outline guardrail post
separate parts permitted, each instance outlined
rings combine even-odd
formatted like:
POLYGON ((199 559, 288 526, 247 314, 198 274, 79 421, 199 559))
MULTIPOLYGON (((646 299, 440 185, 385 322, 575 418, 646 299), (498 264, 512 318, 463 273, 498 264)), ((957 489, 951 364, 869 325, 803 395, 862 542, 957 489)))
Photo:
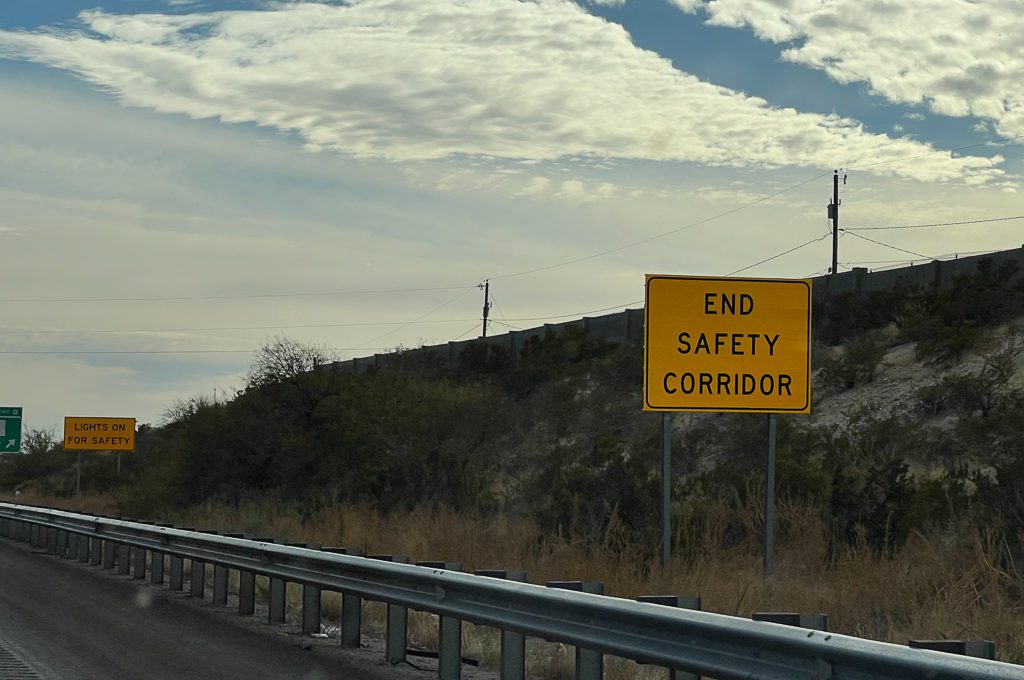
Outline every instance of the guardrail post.
POLYGON ((170 565, 169 586, 170 590, 179 592, 183 590, 184 586, 184 559, 183 557, 172 554, 170 558, 170 565))
MULTIPOLYGON (((162 584, 165 577, 165 553, 161 551, 150 550, 150 582, 153 584, 162 584)), ((173 527, 173 524, 163 523, 157 523, 156 527, 169 528, 173 527)))
POLYGON ((78 541, 78 561, 81 563, 88 563, 90 559, 90 546, 91 540, 89 536, 85 535, 80 535, 78 541))
POLYGON ((47 551, 52 554, 57 554, 59 542, 59 534, 58 530, 51 528, 46 528, 46 541, 47 551))
POLYGON ((238 615, 253 615, 255 610, 255 573, 247 571, 239 571, 239 578, 238 609, 238 615))
MULTIPOLYGON (((341 628, 340 643, 342 647, 357 648, 361 645, 362 598, 358 595, 353 593, 341 592, 341 628)), ((362 556, 362 550, 357 548, 330 547, 322 549, 327 552, 352 556, 362 556)))
MULTIPOLYGON (((192 558, 190 561, 191 566, 190 585, 190 597, 202 599, 205 597, 206 573, 206 562, 192 558)), ((216 535, 219 533, 211 530, 200 530, 200 533, 216 535)))
POLYGON ((91 538, 89 546, 89 556, 90 554, 89 564, 95 566, 99 566, 102 564, 103 550, 103 540, 98 538, 91 538))
POLYGON ((107 569, 113 569, 115 565, 116 543, 108 539, 104 539, 102 547, 102 568, 107 569))
POLYGON ((997 659, 994 641, 980 640, 909 640, 908 647, 916 649, 923 649, 992 660, 997 659))
MULTIPOLYGON (((302 634, 311 635, 320 631, 321 598, 321 589, 317 586, 302 582, 302 634)), ((318 544, 298 543, 288 543, 289 546, 319 551, 322 547, 318 544)))
MULTIPOLYGON (((501 630, 500 673, 501 680, 525 680, 526 674, 525 635, 515 632, 501 630)), ((514 570, 476 570, 474 575, 505 579, 517 582, 527 582, 527 576, 526 571, 514 570)))
MULTIPOLYGON (((184 557, 171 554, 169 562, 170 571, 169 576, 169 587, 171 591, 181 592, 184 588, 184 557)), ((192 531, 193 528, 179 527, 182 531, 192 531)))
POLYGON ((303 592, 303 600, 302 629, 304 634, 311 635, 320 632, 321 600, 321 588, 305 583, 302 584, 303 592))
POLYGON ((130 574, 130 559, 131 547, 127 544, 119 544, 117 554, 117 574, 127 575, 130 574))
POLYGON ((278 577, 270 576, 269 583, 268 622, 272 624, 281 624, 285 623, 287 610, 287 581, 278 577))
MULTIPOLYGON (((577 647, 575 663, 575 680, 602 680, 603 674, 603 656, 601 652, 577 647)), ((599 595, 603 595, 603 583, 594 581, 587 582, 577 581, 553 581, 547 583, 547 587, 565 589, 599 595)))
MULTIPOLYGON (((238 612, 239 616, 249 616, 255 614, 255 592, 256 576, 255 572, 245 571, 239 570, 239 579, 238 612)), ((258 543, 274 543, 274 539, 270 537, 254 537, 250 539, 258 543)))
POLYGON ((206 563, 196 559, 191 559, 190 562, 191 567, 190 572, 190 597, 200 599, 204 598, 205 592, 206 563))
POLYGON ((215 605, 226 606, 228 597, 228 567, 216 564, 214 566, 214 579, 213 602, 215 605))
MULTIPOLYGON (((386 606, 386 619, 387 623, 386 632, 385 657, 388 663, 395 665, 406 661, 408 634, 408 611, 406 607, 388 602, 386 606)), ((376 559, 405 564, 409 564, 409 557, 397 555, 368 555, 368 559, 376 559)))
MULTIPOLYGON (((462 644, 462 621, 456 618, 440 615, 438 619, 439 642, 438 647, 438 677, 442 680, 459 680, 461 676, 462 644)), ((461 572, 464 568, 461 563, 437 561, 416 562, 420 566, 449 571, 461 572)))
POLYGON ((65 532, 66 540, 65 552, 60 557, 66 557, 70 559, 77 559, 78 553, 78 535, 73 532, 65 532))
POLYGON ((68 532, 64 530, 58 529, 56 532, 56 555, 60 558, 65 558, 67 554, 69 542, 68 532))
POLYGON ((828 618, 827 614, 820 613, 814 614, 806 614, 782 612, 758 612, 752 614, 752 620, 779 624, 826 632, 828 631, 828 618))
POLYGON ((134 547, 132 551, 133 553, 133 578, 141 580, 145 578, 147 565, 146 563, 147 557, 145 548, 141 547, 134 547))
MULTIPOLYGON (((700 611, 702 607, 701 597, 655 596, 642 596, 635 599, 640 602, 700 611)), ((700 675, 684 671, 679 671, 673 668, 668 668, 668 676, 669 680, 700 680, 700 675)))
MULTIPOLYGON (((228 598, 228 567, 218 564, 214 564, 214 583, 213 602, 215 605, 226 606, 228 598)), ((233 538, 244 538, 244 534, 232 533, 223 534, 223 536, 233 538)))
POLYGON ((283 579, 271 576, 270 581, 268 611, 268 622, 272 624, 284 624, 286 617, 286 608, 287 582, 283 579))
POLYGON ((162 585, 165 577, 165 553, 158 551, 150 551, 150 583, 162 585))

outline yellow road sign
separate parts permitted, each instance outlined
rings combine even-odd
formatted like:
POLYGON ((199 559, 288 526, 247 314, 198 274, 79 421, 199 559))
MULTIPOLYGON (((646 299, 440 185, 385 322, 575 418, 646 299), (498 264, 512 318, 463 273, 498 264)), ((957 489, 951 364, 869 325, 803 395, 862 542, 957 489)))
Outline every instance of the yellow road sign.
POLYGON ((798 413, 810 413, 811 280, 717 278, 659 275, 646 275, 644 409, 652 411, 688 411, 798 413))
POLYGON ((136 422, 134 418, 80 417, 65 417, 64 432, 64 449, 68 451, 135 451, 135 428, 136 422))

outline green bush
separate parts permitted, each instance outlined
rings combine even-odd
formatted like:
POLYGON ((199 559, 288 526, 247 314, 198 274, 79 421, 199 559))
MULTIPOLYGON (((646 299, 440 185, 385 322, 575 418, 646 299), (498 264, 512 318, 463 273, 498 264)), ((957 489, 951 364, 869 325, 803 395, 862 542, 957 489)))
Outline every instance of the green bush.
POLYGON ((650 545, 657 535, 659 486, 653 472, 650 457, 629 453, 619 432, 607 431, 594 439, 588 451, 561 447, 555 450, 542 470, 530 483, 527 493, 536 518, 545 530, 565 536, 603 542, 612 526, 621 525, 637 543, 650 545))
POLYGON ((868 331, 850 341, 840 354, 829 353, 822 362, 823 378, 826 383, 843 389, 850 389, 857 385, 873 382, 879 364, 884 357, 887 349, 878 332, 868 331))

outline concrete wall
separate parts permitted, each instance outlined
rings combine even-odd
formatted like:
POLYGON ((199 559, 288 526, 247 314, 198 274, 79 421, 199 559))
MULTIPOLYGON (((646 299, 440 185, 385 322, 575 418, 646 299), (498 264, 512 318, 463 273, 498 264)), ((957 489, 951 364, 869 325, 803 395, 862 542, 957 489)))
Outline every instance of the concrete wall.
MULTIPOLYGON (((1020 268, 1017 276, 1024 276, 1024 247, 991 254, 936 261, 908 267, 873 272, 860 268, 833 276, 821 276, 813 279, 814 302, 820 302, 835 294, 852 291, 868 292, 890 290, 899 285, 917 285, 922 288, 950 286, 956 277, 976 271, 979 262, 987 258, 992 259, 997 267, 1006 262, 1016 262, 1020 268)), ((560 333, 571 327, 583 329, 591 340, 619 344, 642 344, 644 309, 637 308, 595 317, 586 317, 576 320, 490 336, 485 340, 489 344, 508 348, 514 357, 518 357, 531 337, 543 338, 547 332, 560 333)), ((373 367, 400 367, 407 363, 442 362, 450 364, 456 362, 461 355, 476 339, 418 348, 396 353, 379 354, 337 362, 331 366, 335 371, 362 373, 373 367)))

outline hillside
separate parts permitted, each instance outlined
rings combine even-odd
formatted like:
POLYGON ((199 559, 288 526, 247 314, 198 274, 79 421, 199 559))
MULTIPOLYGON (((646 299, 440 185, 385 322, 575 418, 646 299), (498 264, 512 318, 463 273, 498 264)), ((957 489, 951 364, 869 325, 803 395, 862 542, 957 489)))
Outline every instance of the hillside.
MULTIPOLYGON (((84 478, 87 491, 115 491, 124 512, 141 516, 212 500, 236 504, 251 498, 278 498, 308 511, 341 502, 367 502, 385 512, 428 506, 530 517, 544 530, 600 541, 612 526, 650 545, 657 526, 657 472, 660 453, 660 416, 641 411, 642 358, 639 346, 593 340, 577 327, 530 338, 518 355, 493 344, 474 343, 452 364, 438 364, 413 351, 391 366, 358 373, 331 371, 319 350, 281 338, 267 344, 256 357, 245 388, 227 402, 194 397, 171 406, 165 425, 140 429, 138 454, 126 463, 127 475, 114 476, 110 461, 92 457, 84 478)), ((813 415, 780 417, 778 487, 782 498, 806 504, 828 518, 832 547, 863 539, 884 553, 900 546, 911 531, 933 530, 955 522, 1004 527, 1012 537, 1024 526, 1017 471, 1024 468, 1024 397, 1020 324, 1024 295, 1014 264, 986 261, 943 290, 908 286, 887 291, 838 293, 815 307, 813 415)), ((765 416, 736 414, 677 414, 672 417, 674 435, 673 484, 677 509, 698 518, 709 503, 747 508, 761 494, 765 416)), ((57 493, 71 492, 70 460, 56 451, 21 457, 0 470, 0 488, 19 486, 57 493)), ((701 535, 687 539, 699 550, 701 535)))

